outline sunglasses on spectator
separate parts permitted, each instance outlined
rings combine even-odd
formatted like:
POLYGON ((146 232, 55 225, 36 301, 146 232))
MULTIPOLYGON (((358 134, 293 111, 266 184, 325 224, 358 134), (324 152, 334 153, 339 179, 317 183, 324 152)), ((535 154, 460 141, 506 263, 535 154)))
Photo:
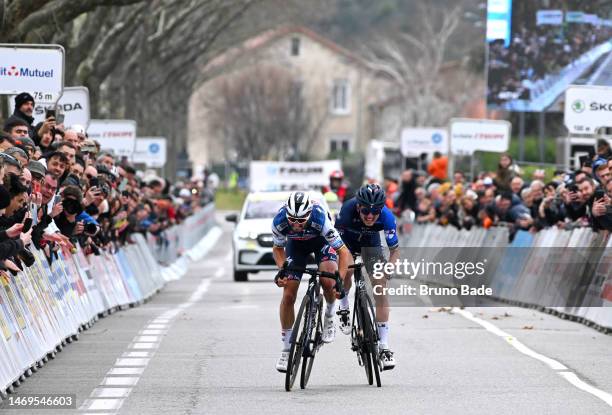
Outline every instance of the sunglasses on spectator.
POLYGON ((306 223, 309 218, 310 217, 301 218, 297 218, 287 215, 287 218, 290 223, 302 224, 306 223))
POLYGON ((369 214, 375 215, 375 216, 380 214, 382 212, 382 208, 375 208, 361 207, 360 210, 359 210, 362 215, 366 216, 369 214))

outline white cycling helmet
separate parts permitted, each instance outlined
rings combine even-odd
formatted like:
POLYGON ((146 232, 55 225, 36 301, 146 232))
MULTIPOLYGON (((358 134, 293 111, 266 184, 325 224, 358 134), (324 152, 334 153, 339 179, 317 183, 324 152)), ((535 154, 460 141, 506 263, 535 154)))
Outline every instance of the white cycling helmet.
POLYGON ((308 192, 297 191, 291 193, 286 203, 286 207, 287 215, 294 218, 303 218, 309 216, 313 208, 313 202, 309 196, 308 192))

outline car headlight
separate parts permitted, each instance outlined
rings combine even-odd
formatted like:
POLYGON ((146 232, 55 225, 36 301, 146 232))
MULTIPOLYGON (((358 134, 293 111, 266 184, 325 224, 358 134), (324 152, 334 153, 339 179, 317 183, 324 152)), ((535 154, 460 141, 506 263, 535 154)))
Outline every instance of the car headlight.
POLYGON ((240 239, 251 240, 256 240, 258 236, 259 235, 255 232, 250 231, 246 229, 243 229, 238 231, 238 236, 240 239))

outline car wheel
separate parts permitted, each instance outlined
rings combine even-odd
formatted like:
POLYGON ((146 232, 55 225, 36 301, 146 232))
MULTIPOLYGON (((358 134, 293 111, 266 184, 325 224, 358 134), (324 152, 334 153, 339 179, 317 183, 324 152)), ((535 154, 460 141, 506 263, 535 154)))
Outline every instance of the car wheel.
POLYGON ((244 282, 248 281, 248 272, 246 272, 238 271, 234 270, 234 281, 239 282, 244 282))

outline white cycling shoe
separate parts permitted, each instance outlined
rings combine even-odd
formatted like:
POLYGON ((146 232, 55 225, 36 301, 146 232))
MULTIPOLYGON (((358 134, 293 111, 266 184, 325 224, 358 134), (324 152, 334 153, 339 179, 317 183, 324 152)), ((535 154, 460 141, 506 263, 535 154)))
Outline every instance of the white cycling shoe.
POLYGON ((350 310, 348 309, 344 309, 346 310, 341 309, 335 313, 339 316, 340 328, 341 332, 346 335, 349 335, 351 332, 351 327, 350 310))
POLYGON ((334 321, 334 316, 324 316, 324 322, 323 331, 321 341, 324 343, 330 343, 334 341, 336 332, 334 321))
POLYGON ((394 354, 388 348, 384 348, 379 350, 379 358, 382 364, 382 370, 390 370, 394 368, 396 363, 394 358, 394 354))
POLYGON ((276 368, 279 372, 284 373, 287 371, 288 364, 288 360, 290 352, 288 351, 282 351, 280 356, 276 364, 276 368))

